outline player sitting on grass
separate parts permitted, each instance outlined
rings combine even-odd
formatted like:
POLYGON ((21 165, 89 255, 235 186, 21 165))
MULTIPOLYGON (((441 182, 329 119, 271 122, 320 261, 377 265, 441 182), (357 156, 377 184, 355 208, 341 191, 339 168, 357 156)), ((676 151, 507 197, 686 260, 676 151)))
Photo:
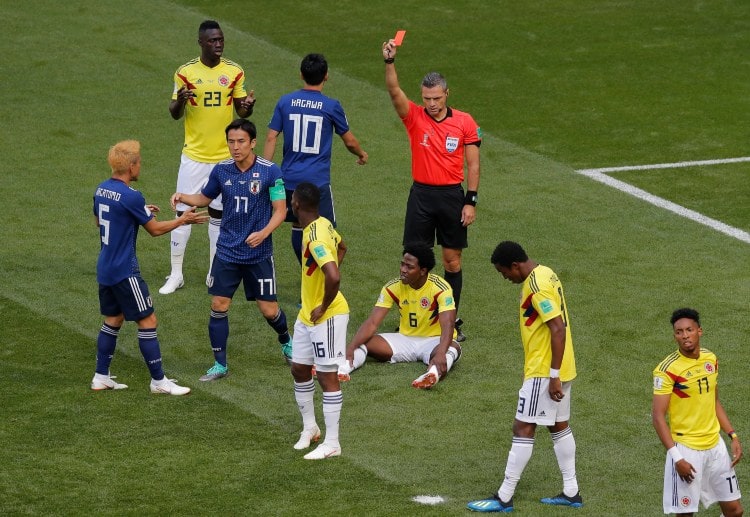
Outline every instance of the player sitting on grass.
POLYGON ((448 372, 461 355, 461 348, 455 339, 455 303, 450 285, 441 277, 430 272, 436 264, 432 248, 406 246, 400 265, 400 276, 384 285, 368 319, 362 324, 347 347, 346 363, 339 368, 339 380, 349 380, 349 372, 363 365, 368 354, 379 361, 402 362, 414 362, 421 361, 428 365, 429 370, 411 383, 413 387, 423 389, 431 388, 448 372), (394 304, 400 312, 399 332, 374 334, 394 304))

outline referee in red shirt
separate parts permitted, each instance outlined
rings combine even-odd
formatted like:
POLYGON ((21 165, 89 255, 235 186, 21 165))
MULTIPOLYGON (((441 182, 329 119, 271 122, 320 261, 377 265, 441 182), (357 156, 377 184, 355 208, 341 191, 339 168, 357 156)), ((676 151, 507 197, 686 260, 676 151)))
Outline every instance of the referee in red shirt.
MULTIPOLYGON (((435 240, 442 248, 442 260, 445 272, 444 277, 453 289, 457 311, 463 285, 461 257, 463 248, 468 247, 467 227, 475 221, 477 197, 480 174, 480 158, 481 130, 471 115, 448 107, 447 100, 449 92, 445 78, 437 72, 428 73, 421 82, 422 107, 411 101, 400 87, 394 62, 397 50, 396 42, 392 39, 382 44, 382 49, 385 66, 385 82, 394 107, 405 126, 411 146, 413 184, 410 190, 406 211, 403 244, 434 246, 435 240), (466 193, 463 189, 464 161, 466 165, 466 193)), ((461 330, 462 322, 459 318, 456 322, 457 341, 464 341, 465 337, 461 330)))

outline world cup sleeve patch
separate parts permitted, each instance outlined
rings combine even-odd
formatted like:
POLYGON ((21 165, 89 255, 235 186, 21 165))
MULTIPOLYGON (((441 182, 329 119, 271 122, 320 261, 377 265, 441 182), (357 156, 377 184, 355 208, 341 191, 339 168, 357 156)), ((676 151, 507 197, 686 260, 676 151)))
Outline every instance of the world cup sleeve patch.
POLYGON ((663 378, 655 376, 653 380, 654 389, 658 390, 662 388, 663 384, 663 378))
POLYGON ((553 311, 554 307, 551 301, 549 300, 544 300, 539 304, 540 308, 540 309, 543 314, 547 314, 553 311))
POLYGON ((322 258, 326 257, 327 253, 326 249, 324 245, 319 245, 314 247, 313 251, 318 259, 322 259, 322 258))

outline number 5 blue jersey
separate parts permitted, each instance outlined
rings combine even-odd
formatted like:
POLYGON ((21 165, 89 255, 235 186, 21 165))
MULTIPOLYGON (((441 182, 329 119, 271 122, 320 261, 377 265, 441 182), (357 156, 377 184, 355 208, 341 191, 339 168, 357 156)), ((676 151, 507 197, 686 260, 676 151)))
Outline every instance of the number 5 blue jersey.
POLYGON ((270 221, 272 213, 272 194, 270 190, 274 189, 273 201, 278 198, 277 190, 283 191, 283 182, 280 168, 272 162, 256 156, 254 164, 244 173, 237 166, 234 160, 228 160, 221 162, 214 167, 202 192, 206 196, 213 199, 221 194, 224 206, 219 237, 217 243, 217 256, 225 262, 239 264, 254 264, 271 257, 273 253, 272 236, 267 237, 259 246, 252 248, 245 241, 251 233, 262 230, 270 221))
POLYGON ((114 285, 131 276, 141 274, 136 254, 136 243, 139 226, 144 225, 154 217, 147 206, 143 195, 120 180, 110 178, 99 185, 95 191, 93 211, 99 225, 101 241, 101 246, 97 264, 97 280, 99 284, 109 286, 114 285))
POLYGON ((326 96, 319 91, 302 89, 282 96, 276 105, 268 128, 284 134, 283 156, 281 167, 286 188, 294 190, 300 182, 310 182, 320 187, 330 184, 330 175, 333 134, 342 135, 350 130, 344 110, 339 101, 326 96))

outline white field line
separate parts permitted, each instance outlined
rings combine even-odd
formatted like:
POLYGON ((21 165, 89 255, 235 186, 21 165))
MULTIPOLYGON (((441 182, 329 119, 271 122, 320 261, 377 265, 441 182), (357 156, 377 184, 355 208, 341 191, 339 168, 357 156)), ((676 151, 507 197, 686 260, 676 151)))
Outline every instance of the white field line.
POLYGON ((624 182, 610 177, 605 173, 624 171, 659 169, 746 162, 750 162, 750 157, 737 158, 660 164, 614 167, 591 169, 582 169, 575 171, 578 173, 659 207, 670 211, 676 214, 704 225, 708 227, 744 242, 750 244, 750 233, 706 216, 677 204, 654 195, 648 192, 624 182))

